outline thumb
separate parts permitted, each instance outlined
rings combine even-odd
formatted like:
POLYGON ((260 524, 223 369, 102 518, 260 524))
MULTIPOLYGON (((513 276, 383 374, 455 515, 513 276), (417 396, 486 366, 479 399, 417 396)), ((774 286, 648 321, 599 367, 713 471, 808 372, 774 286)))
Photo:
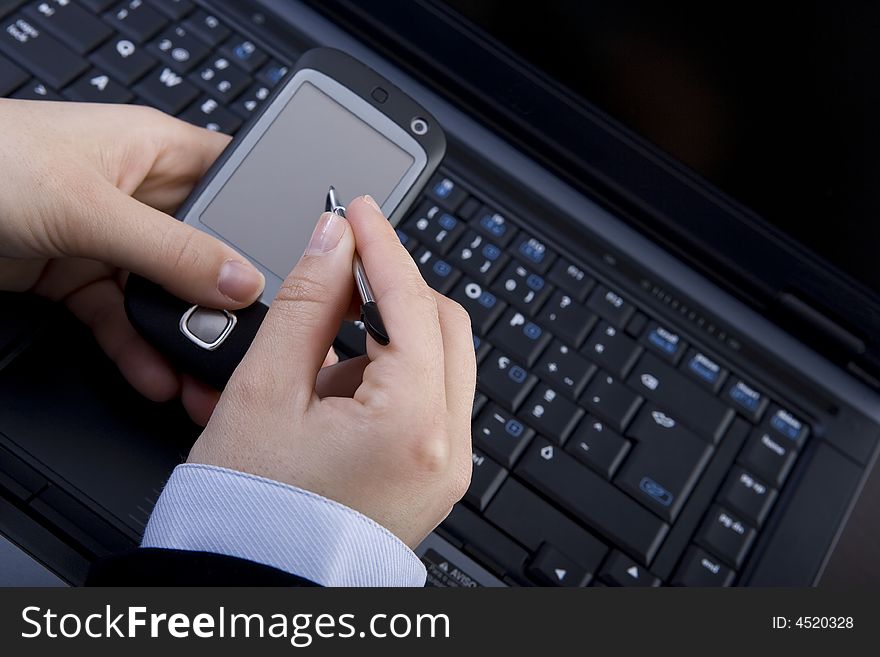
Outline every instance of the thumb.
POLYGON ((331 213, 324 213, 319 221, 303 256, 280 288, 242 365, 249 368, 256 362, 261 371, 261 375, 281 389, 289 391, 301 399, 310 399, 314 392, 317 376, 342 321, 350 305, 352 293, 352 267, 355 245, 353 233, 346 219, 331 213))
POLYGON ((225 243, 137 200, 111 186, 101 192, 100 205, 91 211, 96 215, 82 225, 78 240, 73 240, 72 255, 96 259, 143 276, 162 286, 176 296, 190 302, 217 308, 234 308, 248 305, 259 296, 265 283, 263 275, 246 259, 225 243))

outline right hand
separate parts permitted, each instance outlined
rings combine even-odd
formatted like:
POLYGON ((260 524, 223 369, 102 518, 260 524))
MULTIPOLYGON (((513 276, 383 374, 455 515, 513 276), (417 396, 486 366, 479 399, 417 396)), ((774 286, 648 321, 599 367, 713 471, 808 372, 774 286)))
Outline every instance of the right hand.
POLYGON ((382 524, 413 548, 446 516, 468 487, 471 474, 470 420, 475 388, 476 367, 469 317, 460 305, 430 290, 394 230, 371 199, 359 198, 348 206, 348 220, 323 214, 307 251, 280 290, 251 347, 230 380, 209 423, 191 451, 188 460, 243 471, 303 488, 347 505, 382 524), (322 362, 350 305, 355 238, 392 342, 382 347, 368 338, 367 355, 321 369, 322 362))

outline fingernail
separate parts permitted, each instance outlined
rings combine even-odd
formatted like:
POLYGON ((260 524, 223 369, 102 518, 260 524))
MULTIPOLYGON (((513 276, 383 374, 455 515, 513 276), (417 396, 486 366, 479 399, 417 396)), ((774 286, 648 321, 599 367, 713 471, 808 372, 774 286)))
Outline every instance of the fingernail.
POLYGON ((224 262, 221 267, 217 286, 219 291, 227 297, 237 301, 245 302, 252 301, 264 286, 265 281, 262 273, 248 263, 230 259, 224 262))
POLYGON ((363 198, 373 209, 380 213, 381 213, 381 209, 372 196, 366 194, 363 198))
POLYGON ((321 217, 315 229, 305 252, 306 255, 317 255, 324 254, 333 250, 338 244, 345 230, 345 220, 334 213, 325 212, 321 217))

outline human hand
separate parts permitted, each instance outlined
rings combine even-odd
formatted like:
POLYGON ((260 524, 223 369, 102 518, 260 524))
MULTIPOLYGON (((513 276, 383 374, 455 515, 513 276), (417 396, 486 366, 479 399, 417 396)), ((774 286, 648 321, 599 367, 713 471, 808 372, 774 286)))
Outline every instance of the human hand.
POLYGON ((469 317, 460 305, 431 290, 375 203, 360 197, 347 207, 348 221, 330 214, 323 214, 305 254, 279 291, 251 347, 230 380, 211 419, 191 451, 188 460, 247 472, 307 489, 354 508, 385 526, 413 548, 446 516, 467 489, 471 474, 470 418, 477 372, 469 317), (368 338, 367 355, 321 369, 322 360, 352 302, 352 267, 355 239, 392 342, 383 347, 368 338))
POLYGON ((182 299, 209 306, 232 309, 251 304, 263 290, 263 277, 248 261, 225 244, 170 217, 166 212, 173 212, 229 142, 229 137, 198 128, 145 107, 0 100, 0 171, 0 291, 30 291, 63 303, 94 332, 95 338, 132 386, 151 400, 164 401, 180 395, 192 418, 204 425, 217 399, 217 392, 189 377, 182 376, 130 326, 123 308, 123 284, 129 270, 154 280, 182 299))

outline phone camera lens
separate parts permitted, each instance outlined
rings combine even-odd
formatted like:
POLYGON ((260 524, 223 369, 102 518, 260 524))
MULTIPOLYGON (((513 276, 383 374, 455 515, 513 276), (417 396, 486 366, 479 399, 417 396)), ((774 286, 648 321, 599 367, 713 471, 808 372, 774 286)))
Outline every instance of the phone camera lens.
POLYGON ((410 127, 412 132, 417 135, 423 135, 427 133, 428 129, 428 124, 426 120, 419 117, 417 117, 412 119, 410 127))

